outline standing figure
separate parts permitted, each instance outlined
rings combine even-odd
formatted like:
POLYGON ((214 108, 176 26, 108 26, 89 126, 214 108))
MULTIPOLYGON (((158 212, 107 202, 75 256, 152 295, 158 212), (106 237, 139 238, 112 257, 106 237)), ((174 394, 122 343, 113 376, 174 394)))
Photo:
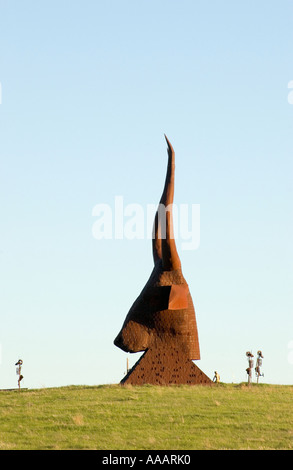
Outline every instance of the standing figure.
POLYGON ((246 370, 248 377, 248 382, 249 386, 251 384, 252 376, 252 371, 254 363, 253 359, 252 358, 254 357, 252 353, 252 352, 247 351, 249 352, 246 352, 246 356, 248 357, 248 363, 249 365, 247 369, 246 370))
POLYGON ((18 387, 20 391, 20 383, 23 378, 23 375, 21 375, 21 367, 23 363, 23 362, 20 358, 17 363, 14 365, 18 366, 16 370, 16 374, 19 376, 18 381, 18 387))
POLYGON ((213 382, 218 383, 220 382, 220 376, 217 371, 214 372, 215 376, 214 374, 213 382))
POLYGON ((256 367, 255 370, 256 375, 257 379, 257 383, 259 382, 259 378, 260 376, 264 376, 264 374, 261 374, 261 373, 260 369, 262 365, 262 361, 263 357, 262 352, 259 350, 257 353, 256 367))

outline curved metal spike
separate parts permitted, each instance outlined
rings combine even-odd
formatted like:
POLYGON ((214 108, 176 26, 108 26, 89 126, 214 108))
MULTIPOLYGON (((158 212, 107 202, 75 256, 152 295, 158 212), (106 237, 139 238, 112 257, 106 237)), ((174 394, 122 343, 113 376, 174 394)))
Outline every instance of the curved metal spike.
POLYGON ((172 210, 174 195, 175 162, 175 153, 173 148, 166 135, 165 137, 168 147, 168 163, 164 189, 162 195, 157 212, 156 212, 153 231, 153 255, 155 264, 161 258, 164 270, 169 270, 178 269, 182 266, 178 255, 174 238, 173 227, 173 217, 172 210))

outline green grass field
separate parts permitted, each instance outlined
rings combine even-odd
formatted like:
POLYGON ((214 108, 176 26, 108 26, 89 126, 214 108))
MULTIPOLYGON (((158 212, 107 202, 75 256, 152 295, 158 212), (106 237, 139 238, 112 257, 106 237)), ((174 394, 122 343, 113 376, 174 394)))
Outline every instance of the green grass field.
POLYGON ((235 449, 293 449, 293 386, 283 386, 260 384, 249 387, 245 384, 219 384, 211 387, 197 386, 180 386, 158 387, 152 386, 132 387, 116 385, 90 387, 84 386, 75 386, 47 389, 12 391, 0 391, 0 450, 25 449, 39 450, 52 449, 152 450, 235 449))

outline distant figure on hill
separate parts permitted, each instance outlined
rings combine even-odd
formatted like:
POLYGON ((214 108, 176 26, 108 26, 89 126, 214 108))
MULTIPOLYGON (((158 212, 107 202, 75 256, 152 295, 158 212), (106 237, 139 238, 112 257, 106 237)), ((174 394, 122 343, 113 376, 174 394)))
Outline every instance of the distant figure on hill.
POLYGON ((218 383, 220 382, 220 376, 217 371, 214 372, 215 376, 214 374, 213 382, 218 383))

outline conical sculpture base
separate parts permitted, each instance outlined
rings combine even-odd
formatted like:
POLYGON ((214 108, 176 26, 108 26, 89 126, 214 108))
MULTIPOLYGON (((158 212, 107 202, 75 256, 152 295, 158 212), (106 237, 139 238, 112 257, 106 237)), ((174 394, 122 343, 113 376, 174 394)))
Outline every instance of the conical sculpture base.
POLYGON ((212 380, 199 369, 188 357, 184 352, 176 348, 167 349, 150 349, 145 352, 124 378, 119 382, 123 385, 129 384, 134 385, 152 384, 153 385, 177 385, 181 384, 198 385, 213 385, 212 380))

